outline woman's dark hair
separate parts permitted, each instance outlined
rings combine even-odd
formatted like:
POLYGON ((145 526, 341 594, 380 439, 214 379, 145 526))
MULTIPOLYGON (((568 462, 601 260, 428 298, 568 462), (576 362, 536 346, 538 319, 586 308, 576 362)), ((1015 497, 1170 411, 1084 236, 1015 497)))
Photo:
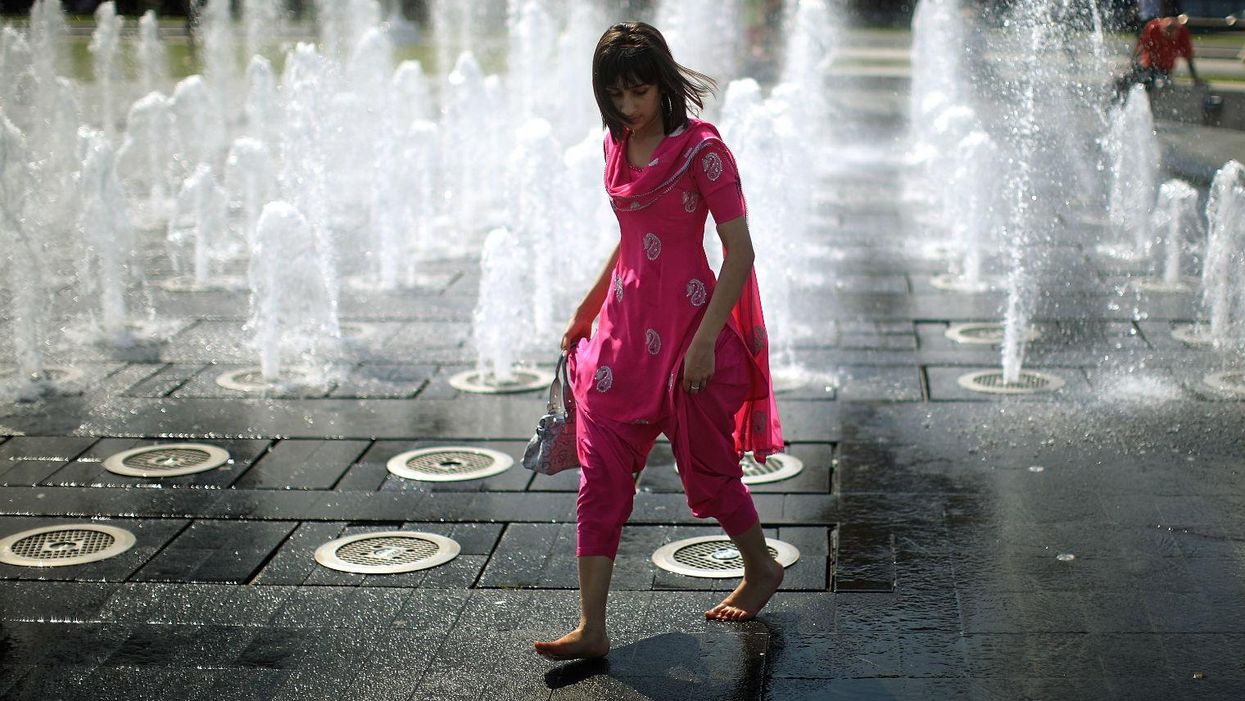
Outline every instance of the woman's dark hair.
POLYGON ((686 123, 689 111, 699 112, 704 107, 704 98, 716 89, 716 82, 707 76, 676 63, 664 38, 657 29, 643 22, 626 22, 613 25, 601 37, 594 53, 592 68, 593 91, 604 123, 615 139, 621 138, 624 125, 623 116, 615 107, 607 91, 619 83, 624 87, 646 84, 655 84, 662 96, 663 130, 667 135, 686 123))

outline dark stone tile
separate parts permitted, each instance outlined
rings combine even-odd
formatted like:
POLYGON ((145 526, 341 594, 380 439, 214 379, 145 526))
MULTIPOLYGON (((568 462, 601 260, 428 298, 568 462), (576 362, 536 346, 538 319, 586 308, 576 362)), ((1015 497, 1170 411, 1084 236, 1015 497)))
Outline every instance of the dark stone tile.
POLYGON ((149 561, 133 578, 137 581, 215 582, 247 583, 295 528, 297 524, 289 522, 229 521, 212 521, 198 520, 149 561))
POLYGON ((129 387, 125 392, 126 396, 145 398, 162 398, 170 395, 204 370, 205 364, 168 364, 163 366, 156 372, 129 387))
POLYGON ((351 465, 362 455, 369 445, 368 441, 340 440, 285 440, 275 442, 233 486, 240 489, 331 489, 351 465))
POLYGON ((162 666, 185 667, 216 667, 228 665, 246 648, 252 635, 251 631, 231 626, 216 626, 144 625, 138 627, 107 659, 104 664, 111 667, 141 667, 162 666))
POLYGON ((328 396, 336 398, 371 399, 408 399, 417 395, 428 383, 436 371, 433 365, 403 365, 372 363, 365 363, 351 369, 336 384, 328 396))
POLYGON ((98 620, 100 610, 117 589, 117 585, 85 582, 42 582, 9 580, 0 583, 0 618, 13 621, 43 621, 86 622, 98 620))
POLYGON ((86 451, 97 440, 89 437, 60 437, 16 436, 0 444, 0 485, 31 486, 36 485, 86 451))

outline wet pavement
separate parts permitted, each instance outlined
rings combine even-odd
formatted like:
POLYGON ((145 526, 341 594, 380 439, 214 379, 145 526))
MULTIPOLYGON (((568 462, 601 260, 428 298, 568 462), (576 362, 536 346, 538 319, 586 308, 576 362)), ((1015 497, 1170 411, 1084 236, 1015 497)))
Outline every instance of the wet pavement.
MULTIPOLYGON (((534 656, 529 642, 561 634, 575 623, 574 474, 535 478, 518 466, 479 481, 432 484, 390 475, 387 460, 405 451, 448 445, 483 446, 518 458, 544 403, 540 393, 500 397, 459 395, 446 379, 472 363, 467 331, 477 275, 472 261, 444 261, 440 280, 396 294, 349 292, 341 308, 357 332, 343 359, 343 378, 331 386, 256 399, 217 387, 214 375, 252 362, 241 347, 243 295, 157 292, 160 309, 187 322, 167 345, 120 352, 85 345, 56 349, 52 359, 84 370, 76 395, 0 406, 0 538, 30 528, 88 521, 131 530, 136 545, 113 559, 41 570, 0 563, 0 696, 7 699, 542 699, 1240 699, 1245 693, 1245 418, 1241 401, 1204 384, 1207 372, 1245 365, 1241 355, 1189 347, 1171 337, 1172 325, 1193 320, 1193 296, 1135 292, 1121 284, 1129 270, 1073 244, 1053 255, 1082 272, 1050 279, 1028 367, 1058 374, 1067 382, 1056 394, 1002 399, 961 389, 961 374, 998 366, 997 349, 958 345, 944 336, 949 323, 997 320, 1002 295, 942 293, 929 282, 946 264, 919 254, 922 225, 897 204, 902 187, 895 149, 881 146, 823 184, 827 193, 847 192, 825 227, 830 250, 815 261, 823 280, 798 287, 801 316, 813 331, 796 342, 796 358, 824 377, 782 397, 789 453, 806 462, 799 477, 753 489, 766 533, 801 549, 782 590, 758 620, 742 624, 707 623, 701 613, 734 584, 661 572, 648 559, 663 543, 717 532, 687 512, 667 445, 657 445, 639 482, 635 509, 621 546, 611 599, 613 651, 604 661, 557 665, 534 656), (347 574, 316 564, 315 549, 337 537, 388 530, 429 532, 455 539, 461 554, 440 567, 406 574, 347 574), (103 469, 108 456, 139 446, 193 440, 227 449, 232 460, 221 468, 179 478, 124 477, 103 469)), ((865 136, 884 146, 899 126, 882 122, 865 136)))

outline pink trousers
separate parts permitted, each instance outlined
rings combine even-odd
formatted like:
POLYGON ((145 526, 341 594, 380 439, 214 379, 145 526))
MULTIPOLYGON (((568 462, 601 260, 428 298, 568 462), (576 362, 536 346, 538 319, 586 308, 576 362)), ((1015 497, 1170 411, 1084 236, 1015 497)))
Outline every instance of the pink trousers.
POLYGON ((616 557, 623 525, 631 514, 637 474, 642 470, 659 433, 669 437, 691 512, 698 518, 716 518, 729 536, 738 535, 759 521, 749 490, 741 481, 742 471, 733 440, 734 416, 749 391, 748 361, 741 341, 727 328, 715 345, 715 372, 703 391, 689 395, 676 384, 673 411, 658 423, 638 425, 593 416, 579 407, 577 411, 577 447, 581 470, 577 506, 577 555, 616 557))

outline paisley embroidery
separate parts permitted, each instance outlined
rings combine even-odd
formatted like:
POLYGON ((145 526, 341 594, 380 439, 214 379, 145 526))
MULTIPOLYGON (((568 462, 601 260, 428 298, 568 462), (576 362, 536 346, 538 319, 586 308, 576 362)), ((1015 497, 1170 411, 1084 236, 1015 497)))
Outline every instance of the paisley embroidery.
POLYGON ((646 344, 648 352, 652 355, 656 355, 660 352, 661 346, 661 340, 659 334, 653 329, 648 329, 646 332, 646 344))
POLYGON ((699 204, 699 197, 695 192, 689 191, 684 191, 682 197, 683 207, 686 212, 693 213, 697 208, 699 204))
POLYGON ((767 341, 767 333, 764 326, 759 325, 754 328, 753 337, 753 351, 754 355, 758 354, 765 348, 767 341))
POLYGON ((656 165, 660 162, 660 158, 654 158, 648 163, 648 167, 654 166, 656 165))
POLYGON ((621 276, 615 273, 614 280, 614 295, 617 302, 621 303, 623 299, 623 282, 621 276))
POLYGON ((594 379, 597 391, 604 393, 609 391, 612 387, 613 380, 613 376, 611 368, 607 366, 602 366, 594 373, 594 379))
POLYGON ((706 175, 710 181, 715 181, 720 178, 723 172, 723 165, 720 156, 715 152, 710 152, 702 158, 702 166, 706 175))
POLYGON ((660 239, 655 233, 647 233, 643 240, 643 244, 648 260, 654 260, 661 254, 662 244, 660 239))
POLYGON ((693 279, 688 282, 686 290, 686 295, 694 307, 701 307, 707 302, 707 292, 704 283, 698 279, 693 279))

